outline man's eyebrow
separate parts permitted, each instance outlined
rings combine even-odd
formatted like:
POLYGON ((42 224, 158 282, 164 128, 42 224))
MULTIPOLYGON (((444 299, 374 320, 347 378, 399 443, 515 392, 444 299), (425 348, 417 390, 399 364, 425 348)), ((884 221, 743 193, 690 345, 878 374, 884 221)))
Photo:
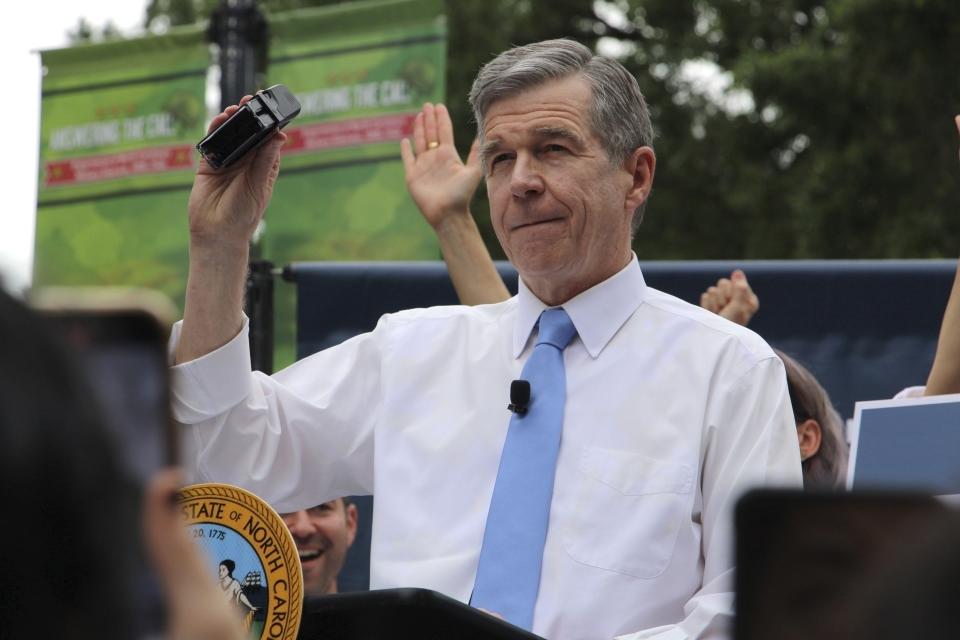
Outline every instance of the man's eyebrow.
MULTIPOLYGON (((534 129, 533 132, 536 137, 540 139, 561 139, 569 141, 576 148, 581 149, 587 144, 582 136, 571 129, 560 126, 542 126, 534 129)), ((479 155, 481 166, 486 167, 491 156, 495 155, 502 145, 501 139, 493 139, 484 143, 480 148, 479 155)))
POLYGON ((565 127, 557 126, 545 126, 534 129, 535 135, 541 138, 557 138, 567 140, 579 148, 585 147, 585 141, 579 134, 572 130, 565 127))
POLYGON ((485 171, 489 165, 489 160, 502 146, 501 140, 497 139, 493 139, 487 141, 481 145, 479 152, 479 159, 482 167, 485 171))
POLYGON ((479 154, 481 161, 485 161, 487 159, 500 148, 502 142, 498 139, 492 139, 483 144, 480 149, 479 154))

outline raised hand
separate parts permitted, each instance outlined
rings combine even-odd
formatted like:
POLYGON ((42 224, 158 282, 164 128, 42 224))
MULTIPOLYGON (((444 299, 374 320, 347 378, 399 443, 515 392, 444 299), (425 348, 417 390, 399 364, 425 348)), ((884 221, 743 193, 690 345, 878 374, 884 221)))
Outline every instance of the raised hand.
MULTIPOLYGON (((242 311, 250 240, 270 200, 279 172, 280 150, 286 140, 283 132, 278 132, 268 141, 228 168, 216 171, 201 159, 189 200, 190 264, 184 307, 184 319, 175 354, 175 363, 184 363, 204 355, 222 346, 238 335, 243 325, 242 311)), ((212 131, 238 110, 240 106, 231 106, 212 120, 208 131, 212 131)), ((245 96, 239 104, 246 104, 252 96, 245 96)))
POLYGON ((710 287, 701 295, 700 306, 738 324, 746 326, 759 308, 759 300, 748 283, 746 276, 742 270, 737 269, 731 273, 730 278, 721 278, 716 285, 710 287))
MULTIPOLYGON (((262 217, 271 196, 279 171, 280 150, 287 138, 279 131, 271 139, 230 167, 218 171, 213 169, 201 158, 189 202, 189 219, 192 245, 229 248, 247 244, 262 217)), ((229 107, 211 121, 208 132, 212 132, 252 98, 248 95, 241 99, 240 105, 229 107)))
POLYGON ((454 145, 453 126, 445 105, 426 103, 415 119, 413 135, 413 140, 405 139, 401 141, 401 154, 405 171, 407 188, 424 217, 436 230, 452 216, 469 215, 469 204, 482 176, 478 155, 478 142, 474 140, 466 164, 461 160, 454 145))
POLYGON ((414 122, 413 140, 405 139, 401 141, 401 154, 405 170, 407 188, 420 211, 435 232, 454 287, 462 304, 470 305, 500 302, 509 298, 510 294, 501 280, 469 209, 469 204, 482 176, 478 151, 478 142, 474 140, 466 164, 461 160, 454 146, 452 122, 445 106, 426 103, 414 122))
MULTIPOLYGON (((929 395, 936 395, 960 393, 960 263, 958 263, 955 279, 947 303, 939 334, 937 347, 924 394, 929 395)), ((955 123, 960 134, 960 115, 956 115, 955 123)))
POLYGON ((960 115, 956 115, 955 118, 955 123, 957 127, 958 131, 959 134, 960 132, 960 115))

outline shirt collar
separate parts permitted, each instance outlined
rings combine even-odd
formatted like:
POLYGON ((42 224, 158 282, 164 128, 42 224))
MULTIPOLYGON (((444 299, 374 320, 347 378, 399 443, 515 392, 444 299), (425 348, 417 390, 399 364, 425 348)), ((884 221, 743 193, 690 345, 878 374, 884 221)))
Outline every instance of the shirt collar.
MULTIPOLYGON (((597 358, 601 352, 620 328, 640 305, 645 297, 646 285, 635 253, 627 266, 606 280, 590 288, 561 305, 567 312, 577 330, 577 334, 592 358, 597 358)), ((527 287, 521 276, 518 283, 518 311, 515 320, 513 338, 513 357, 517 359, 523 351, 541 312, 549 307, 536 297, 527 287)))

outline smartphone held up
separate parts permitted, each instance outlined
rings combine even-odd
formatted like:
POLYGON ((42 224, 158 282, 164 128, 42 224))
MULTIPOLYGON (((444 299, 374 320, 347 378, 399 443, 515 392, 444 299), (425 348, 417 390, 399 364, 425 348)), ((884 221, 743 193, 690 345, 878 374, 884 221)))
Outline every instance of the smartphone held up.
POLYGON ((295 96, 283 85, 277 84, 256 93, 250 101, 240 107, 234 114, 197 144, 197 149, 211 167, 216 170, 226 168, 238 161, 248 152, 257 148, 284 127, 300 113, 301 106, 295 96))
MULTIPOLYGON (((158 471, 178 464, 178 444, 170 407, 169 368, 167 357, 167 339, 172 319, 176 312, 168 299, 152 291, 103 288, 49 289, 36 292, 30 301, 75 361, 99 411, 103 426, 111 441, 122 473, 115 480, 136 493, 139 501, 148 482, 158 471)), ((160 584, 149 564, 140 536, 132 535, 124 541, 132 551, 135 567, 128 586, 139 637, 158 637, 165 625, 166 613, 160 584)))

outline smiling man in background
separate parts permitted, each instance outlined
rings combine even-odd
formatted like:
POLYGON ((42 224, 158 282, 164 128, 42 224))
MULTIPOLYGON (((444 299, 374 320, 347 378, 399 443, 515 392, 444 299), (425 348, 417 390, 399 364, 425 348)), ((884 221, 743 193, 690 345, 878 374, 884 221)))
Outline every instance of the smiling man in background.
POLYGON ((334 594, 338 592, 337 578, 344 564, 347 552, 354 541, 357 529, 358 508, 343 497, 303 510, 282 514, 282 518, 294 538, 302 566, 305 596, 312 596, 334 594))

